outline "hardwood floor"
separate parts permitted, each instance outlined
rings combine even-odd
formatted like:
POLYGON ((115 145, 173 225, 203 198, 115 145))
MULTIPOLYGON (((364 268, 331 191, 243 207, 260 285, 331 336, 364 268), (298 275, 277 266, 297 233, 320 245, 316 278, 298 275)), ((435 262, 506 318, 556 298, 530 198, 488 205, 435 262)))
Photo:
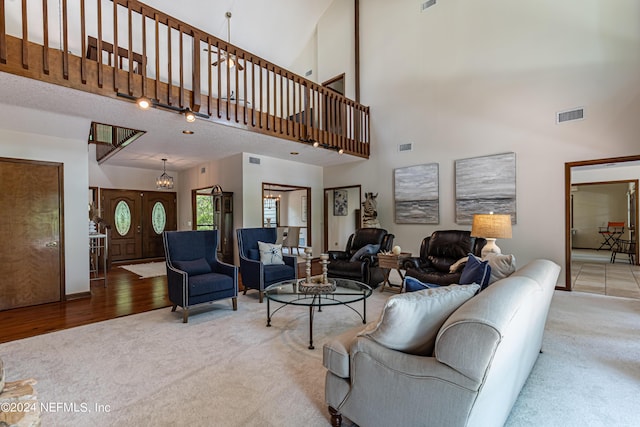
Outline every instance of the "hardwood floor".
MULTIPOLYGON (((167 294, 166 276, 141 279, 135 274, 121 268, 114 264, 108 272, 108 287, 104 288, 102 280, 91 283, 91 297, 10 310, 0 311, 0 343, 11 341, 124 316, 171 306, 167 294)), ((316 259, 312 266, 312 274, 320 274, 321 270, 316 259)), ((303 277, 305 273, 304 263, 298 263, 298 277, 303 277)), ((239 288, 242 292, 241 276, 239 277, 239 288)))
POLYGON ((0 343, 11 341, 64 329, 170 306, 167 294, 166 276, 141 279, 135 274, 114 265, 108 272, 108 287, 104 287, 102 281, 91 282, 91 297, 10 310, 0 311, 0 343))

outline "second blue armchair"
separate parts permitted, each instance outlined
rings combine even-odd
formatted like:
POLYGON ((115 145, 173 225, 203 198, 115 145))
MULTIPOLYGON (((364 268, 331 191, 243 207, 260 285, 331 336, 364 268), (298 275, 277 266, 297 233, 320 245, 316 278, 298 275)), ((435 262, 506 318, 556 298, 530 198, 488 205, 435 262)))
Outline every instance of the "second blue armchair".
POLYGON ((263 303, 264 289, 270 285, 281 281, 297 278, 297 264, 296 257, 283 255, 284 264, 265 264, 260 261, 260 256, 258 248, 258 241, 272 244, 276 242, 277 234, 277 228, 245 228, 243 229, 237 229, 237 235, 240 266, 240 272, 244 289, 243 294, 246 294, 247 289, 255 289, 259 291, 259 302, 263 303))

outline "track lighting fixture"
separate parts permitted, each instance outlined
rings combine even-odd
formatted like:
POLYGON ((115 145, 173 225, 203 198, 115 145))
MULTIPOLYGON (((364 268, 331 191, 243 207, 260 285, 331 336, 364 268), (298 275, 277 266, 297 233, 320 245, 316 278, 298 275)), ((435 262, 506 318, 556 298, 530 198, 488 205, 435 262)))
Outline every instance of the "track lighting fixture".
POLYGON ((195 113, 188 108, 186 109, 185 110, 185 118, 187 122, 191 123, 195 122, 196 118, 196 117, 195 113))
POLYGON ((139 108, 145 110, 149 109, 152 105, 152 101, 144 96, 137 99, 136 102, 139 108))

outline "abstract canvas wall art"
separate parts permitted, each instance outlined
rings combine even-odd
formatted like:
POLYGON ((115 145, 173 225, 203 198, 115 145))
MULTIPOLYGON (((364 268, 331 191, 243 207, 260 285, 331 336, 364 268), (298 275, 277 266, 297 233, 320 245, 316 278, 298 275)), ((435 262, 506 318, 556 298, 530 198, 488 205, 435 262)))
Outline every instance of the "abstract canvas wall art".
POLYGON ((394 169, 395 220, 398 224, 439 224, 439 167, 437 163, 431 163, 394 169))
POLYGON ((492 212, 496 214, 511 214, 512 225, 516 223, 516 161, 515 152, 457 160, 455 161, 456 219, 456 224, 472 224, 474 214, 486 214, 492 212))

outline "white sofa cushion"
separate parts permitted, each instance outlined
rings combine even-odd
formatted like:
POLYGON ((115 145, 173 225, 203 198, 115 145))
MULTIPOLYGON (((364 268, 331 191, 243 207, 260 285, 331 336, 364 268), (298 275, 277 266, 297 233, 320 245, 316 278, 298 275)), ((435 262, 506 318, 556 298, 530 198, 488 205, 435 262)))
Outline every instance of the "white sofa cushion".
POLYGON ((513 254, 505 254, 489 253, 483 258, 488 261, 488 263, 491 268, 491 274, 489 284, 491 284, 510 275, 516 271, 516 261, 513 254))
POLYGON ((367 337, 388 348, 411 354, 432 356, 437 333, 442 325, 452 312, 478 292, 480 286, 476 284, 469 285, 453 285, 396 295, 388 299, 378 321, 369 323, 358 335, 367 337))

